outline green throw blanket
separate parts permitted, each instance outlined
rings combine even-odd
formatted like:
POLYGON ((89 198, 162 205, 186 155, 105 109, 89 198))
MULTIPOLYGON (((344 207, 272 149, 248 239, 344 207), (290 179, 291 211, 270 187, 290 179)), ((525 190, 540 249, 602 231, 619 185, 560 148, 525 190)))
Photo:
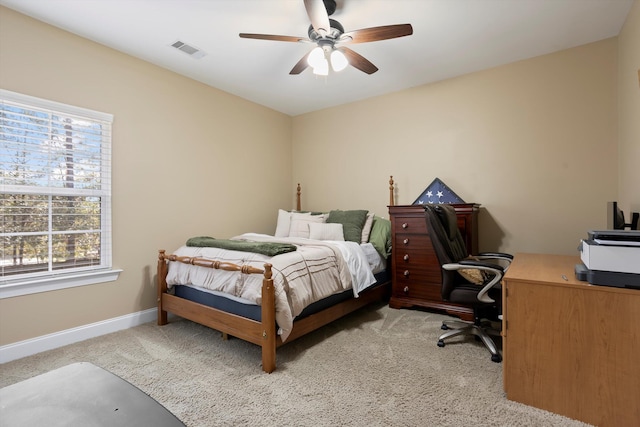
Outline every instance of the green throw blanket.
POLYGON ((256 242, 241 240, 234 240, 216 239, 212 237, 204 236, 189 238, 186 243, 187 246, 196 247, 214 247, 223 249, 257 253, 269 256, 274 256, 298 250, 296 246, 291 244, 272 242, 256 242))

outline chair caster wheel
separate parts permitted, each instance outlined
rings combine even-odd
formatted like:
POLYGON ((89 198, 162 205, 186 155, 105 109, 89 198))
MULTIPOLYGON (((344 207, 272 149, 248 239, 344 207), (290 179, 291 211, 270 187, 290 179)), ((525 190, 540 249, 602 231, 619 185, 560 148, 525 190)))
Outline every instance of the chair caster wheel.
POLYGON ((502 359, 501 355, 497 354, 491 356, 491 360, 496 363, 500 363, 502 360, 502 359))
POLYGON ((442 330, 448 330, 449 328, 446 324, 442 324, 441 327, 442 330))
POLYGON ((438 347, 444 347, 445 345, 444 341, 443 340, 439 340, 437 343, 438 347))

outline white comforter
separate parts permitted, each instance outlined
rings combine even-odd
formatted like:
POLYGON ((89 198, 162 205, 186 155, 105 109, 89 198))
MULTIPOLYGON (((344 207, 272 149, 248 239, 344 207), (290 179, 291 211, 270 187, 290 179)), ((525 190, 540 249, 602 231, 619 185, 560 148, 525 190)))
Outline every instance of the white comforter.
MULTIPOLYGON (((262 269, 265 263, 272 263, 276 305, 276 320, 280 328, 281 339, 285 341, 292 329, 293 319, 301 313, 304 308, 314 302, 347 289, 353 289, 354 297, 358 296, 359 292, 374 283, 375 279, 364 252, 357 243, 340 241, 322 241, 299 238, 276 238, 265 234, 247 233, 233 238, 234 239, 267 242, 280 242, 294 244, 298 247, 296 251, 272 257, 259 254, 214 248, 189 247, 184 246, 175 251, 175 255, 197 257, 225 261, 240 265, 250 265, 262 269)), ((208 290, 221 292, 260 305, 261 301, 262 275, 250 275, 177 263, 170 263, 167 278, 168 287, 179 284, 194 285, 208 290)))

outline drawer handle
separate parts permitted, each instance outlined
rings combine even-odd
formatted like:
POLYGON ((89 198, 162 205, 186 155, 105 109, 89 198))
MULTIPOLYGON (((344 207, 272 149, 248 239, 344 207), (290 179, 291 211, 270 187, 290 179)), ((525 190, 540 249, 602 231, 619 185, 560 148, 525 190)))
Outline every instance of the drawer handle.
POLYGON ((407 262, 409 261, 410 256, 407 254, 405 254, 403 258, 404 261, 407 262))
POLYGON ((402 226, 403 230, 404 229, 408 228, 409 224, 407 223, 403 223, 402 226))
POLYGON ((408 245, 410 240, 409 238, 405 238, 403 241, 404 244, 407 245, 408 245))
POLYGON ((403 274, 405 277, 409 277, 410 273, 409 270, 405 270, 403 274))
POLYGON ((405 286, 403 290, 403 291, 406 295, 409 291, 409 287, 407 286, 405 286))

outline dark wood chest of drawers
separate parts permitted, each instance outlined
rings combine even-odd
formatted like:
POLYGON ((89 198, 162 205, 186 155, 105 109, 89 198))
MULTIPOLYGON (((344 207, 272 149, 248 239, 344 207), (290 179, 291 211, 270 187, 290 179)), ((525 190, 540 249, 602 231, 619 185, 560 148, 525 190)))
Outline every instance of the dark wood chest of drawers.
MULTIPOLYGON (((424 208, 420 205, 398 205, 389 207, 390 218, 392 225, 392 293, 389 305, 393 308, 405 308, 415 306, 441 310, 466 320, 473 320, 473 313, 470 307, 443 301, 441 297, 441 286, 442 280, 441 267, 431 242, 430 235, 424 215, 424 208)), ((478 254, 478 204, 452 204, 456 211, 459 227, 465 240, 466 246, 471 254, 478 254)))

